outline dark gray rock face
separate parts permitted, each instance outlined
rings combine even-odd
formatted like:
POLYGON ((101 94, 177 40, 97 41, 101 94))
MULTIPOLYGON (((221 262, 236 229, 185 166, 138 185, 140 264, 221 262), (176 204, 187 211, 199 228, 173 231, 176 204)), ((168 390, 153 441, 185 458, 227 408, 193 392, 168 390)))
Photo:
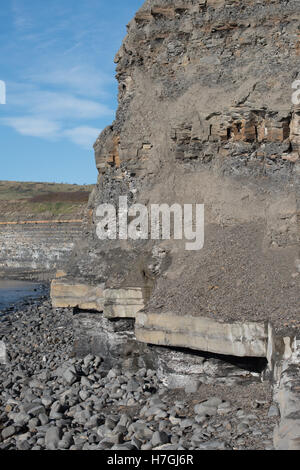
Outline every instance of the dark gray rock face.
POLYGON ((103 358, 103 366, 108 370, 117 364, 128 369, 136 369, 140 367, 149 367, 153 366, 153 356, 147 346, 136 342, 134 335, 134 320, 130 319, 123 319, 111 321, 105 318, 100 314, 81 311, 75 314, 73 322, 75 337, 73 350, 77 357, 84 357, 88 354, 92 354, 97 355, 103 358))

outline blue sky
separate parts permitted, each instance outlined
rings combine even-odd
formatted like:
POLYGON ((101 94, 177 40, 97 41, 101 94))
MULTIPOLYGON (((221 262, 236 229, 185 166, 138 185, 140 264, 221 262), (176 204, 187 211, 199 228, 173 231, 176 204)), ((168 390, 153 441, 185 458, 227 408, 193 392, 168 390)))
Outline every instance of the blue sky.
POLYGON ((97 174, 92 146, 101 130, 113 121, 117 105, 117 83, 115 79, 115 65, 113 60, 126 33, 126 25, 143 3, 143 0, 35 0, 2 0, 0 12, 0 52, 1 56, 0 79, 6 83, 6 105, 0 104, 0 180, 60 182, 87 184, 96 182, 97 174))

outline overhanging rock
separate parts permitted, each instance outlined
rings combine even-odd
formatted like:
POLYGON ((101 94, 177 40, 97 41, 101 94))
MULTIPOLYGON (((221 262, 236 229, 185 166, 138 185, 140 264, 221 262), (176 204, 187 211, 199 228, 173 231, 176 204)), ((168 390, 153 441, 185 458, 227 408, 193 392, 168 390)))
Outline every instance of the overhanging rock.
POLYGON ((161 346, 180 347, 224 355, 242 357, 264 357, 268 359, 269 369, 279 378, 281 371, 281 360, 289 359, 294 349, 293 344, 293 338, 283 337, 275 335, 272 326, 269 322, 223 322, 205 317, 188 315, 180 315, 173 313, 154 313, 144 312, 149 293, 145 288, 135 287, 110 288, 105 289, 103 285, 97 285, 85 284, 74 279, 66 278, 60 278, 53 281, 51 287, 51 295, 53 308, 78 308, 82 310, 100 312, 106 319, 135 319, 135 335, 138 342, 161 346))
POLYGON ((257 323, 251 322, 237 323, 221 323, 208 318, 188 316, 181 316, 170 313, 164 313, 160 314, 152 313, 138 313, 136 319, 136 326, 135 331, 137 340, 143 342, 163 346, 168 346, 183 347, 203 351, 207 351, 219 354, 230 355, 244 357, 267 357, 268 333, 268 327, 266 323, 257 323))

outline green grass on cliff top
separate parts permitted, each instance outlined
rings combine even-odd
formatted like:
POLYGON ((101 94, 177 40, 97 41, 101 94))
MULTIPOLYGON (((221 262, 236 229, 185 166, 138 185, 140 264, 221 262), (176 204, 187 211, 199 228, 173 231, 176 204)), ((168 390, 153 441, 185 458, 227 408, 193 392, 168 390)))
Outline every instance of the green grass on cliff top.
POLYGON ((32 203, 28 203, 27 207, 30 212, 37 215, 44 214, 48 214, 52 217, 66 216, 76 211, 76 207, 78 207, 78 204, 74 203, 61 202, 57 202, 53 203, 49 202, 48 203, 36 204, 32 203))
POLYGON ((0 221, 33 220, 37 217, 44 219, 60 218, 65 219, 72 218, 72 219, 81 217, 83 208, 86 206, 90 194, 94 186, 88 185, 83 186, 74 184, 42 183, 18 182, 0 181, 0 221))
POLYGON ((74 193, 85 192, 89 193, 93 190, 93 185, 87 185, 83 186, 74 184, 46 183, 31 182, 22 182, 0 181, 0 200, 5 201, 9 201, 23 199, 31 199, 37 197, 50 195, 50 193, 74 193))

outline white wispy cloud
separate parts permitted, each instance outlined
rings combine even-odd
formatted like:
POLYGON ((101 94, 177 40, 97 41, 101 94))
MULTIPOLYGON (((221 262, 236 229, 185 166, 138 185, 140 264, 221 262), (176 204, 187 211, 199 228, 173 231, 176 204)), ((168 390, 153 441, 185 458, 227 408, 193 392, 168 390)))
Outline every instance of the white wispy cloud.
POLYGON ((97 128, 81 126, 82 127, 76 127, 72 129, 69 129, 64 131, 64 135, 71 141, 76 144, 88 149, 91 149, 98 136, 100 132, 97 128))
POLYGON ((24 31, 32 27, 32 19, 27 10, 22 3, 16 0, 12 0, 11 3, 11 8, 13 15, 13 21, 14 25, 17 30, 24 31))
POLYGON ((81 98, 69 93, 43 91, 32 85, 24 85, 16 83, 10 87, 11 91, 9 98, 9 108, 14 114, 5 117, 0 120, 1 124, 12 128, 21 135, 41 138, 53 140, 66 139, 79 146, 91 149, 94 142, 99 134, 99 128, 87 124, 92 120, 105 117, 112 118, 113 112, 109 107, 96 101, 81 98))
POLYGON ((4 125, 11 127, 15 130, 22 135, 29 136, 47 138, 57 138, 61 130, 61 129, 58 123, 50 120, 29 116, 24 116, 20 117, 16 117, 2 118, 1 121, 4 125))
POLYGON ((9 100, 8 109, 11 115, 5 117, 0 120, 1 124, 12 128, 21 135, 36 137, 53 140, 67 139, 73 143, 82 147, 91 149, 93 144, 100 132, 99 129, 89 123, 97 119, 106 118, 112 119, 114 112, 108 106, 97 101, 76 96, 77 95, 65 92, 43 90, 33 83, 10 83, 9 86, 9 100))
POLYGON ((30 116, 25 116, 21 117, 1 118, 0 123, 10 127, 22 135, 34 137, 45 138, 51 140, 67 139, 73 143, 87 149, 91 149, 99 134, 100 130, 97 128, 86 126, 81 126, 65 129, 57 122, 45 119, 42 119, 30 116))
POLYGON ((84 99, 70 93, 34 89, 28 90, 24 89, 24 91, 20 91, 16 93, 11 93, 9 101, 10 105, 20 108, 30 109, 32 114, 35 114, 43 117, 61 119, 65 119, 69 118, 76 119, 92 119, 107 116, 113 116, 113 111, 109 107, 94 100, 84 99))
POLYGON ((106 86, 111 84, 114 80, 114 78, 105 74, 94 67, 90 65, 63 66, 50 66, 47 63, 47 67, 41 72, 32 74, 29 78, 34 82, 44 85, 56 86, 65 88, 80 95, 87 96, 96 96, 100 98, 109 96, 106 90, 106 86))
POLYGON ((100 0, 87 0, 88 6, 81 2, 62 2, 58 0, 51 0, 46 8, 33 8, 32 0, 10 0, 12 20, 15 29, 13 43, 7 44, 4 52, 11 61, 18 73, 14 78, 15 82, 7 83, 8 92, 6 114, 0 121, 2 125, 12 127, 18 134, 54 140, 66 139, 78 146, 91 149, 103 125, 110 123, 114 115, 112 100, 112 85, 115 80, 111 69, 105 71, 103 67, 107 46, 103 40, 103 35, 107 24, 101 22, 99 15, 91 14, 95 9, 101 11, 100 0))

